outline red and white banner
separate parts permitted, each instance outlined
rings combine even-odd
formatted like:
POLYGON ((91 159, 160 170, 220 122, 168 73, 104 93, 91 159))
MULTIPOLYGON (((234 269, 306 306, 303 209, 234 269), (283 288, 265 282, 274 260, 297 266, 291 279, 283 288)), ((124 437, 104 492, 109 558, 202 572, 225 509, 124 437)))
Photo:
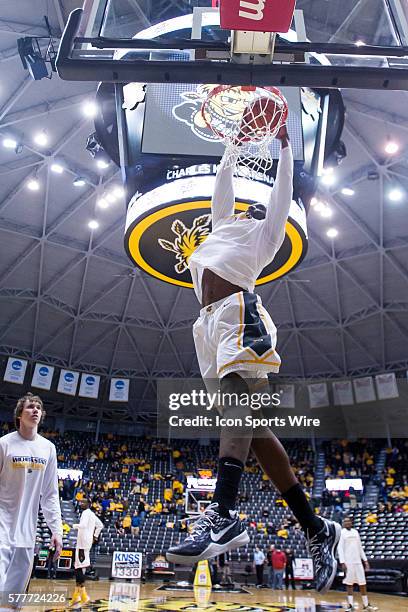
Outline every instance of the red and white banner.
POLYGON ((221 28, 231 30, 270 32, 287 32, 291 24, 295 8, 296 0, 220 0, 220 18, 221 28))

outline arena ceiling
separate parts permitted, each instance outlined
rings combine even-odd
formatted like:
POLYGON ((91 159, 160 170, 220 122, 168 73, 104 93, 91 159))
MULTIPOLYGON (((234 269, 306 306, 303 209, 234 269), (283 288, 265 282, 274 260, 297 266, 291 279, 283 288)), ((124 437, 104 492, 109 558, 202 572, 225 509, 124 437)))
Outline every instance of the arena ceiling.
MULTIPOLYGON (((101 171, 85 150, 86 139, 93 130, 93 120, 83 115, 83 103, 94 98, 96 84, 62 82, 54 73, 52 80, 33 81, 21 65, 16 46, 17 37, 46 34, 42 15, 47 15, 54 31, 60 34, 70 10, 83 3, 72 0, 0 0, 0 139, 14 138, 20 145, 17 151, 0 146, 0 355, 12 355, 94 373, 132 377, 132 405, 142 412, 153 408, 152 379, 168 376, 196 376, 198 371, 190 328, 200 308, 191 290, 169 286, 132 268, 123 249, 125 202, 120 199, 106 211, 96 208, 97 198, 121 183, 120 171, 112 165, 101 171), (40 147, 32 138, 45 129, 49 144, 40 147), (35 176, 41 185, 39 191, 30 191, 26 184, 35 176), (62 174, 56 174, 51 167, 58 162, 67 168, 62 174), (85 177, 86 183, 82 188, 72 185, 76 177, 85 177), (96 217, 100 228, 90 231, 87 223, 96 217)), ((333 214, 328 220, 312 209, 309 216, 310 249, 302 265, 291 275, 259 290, 277 326, 284 378, 337 378, 406 368, 408 335, 408 93, 351 90, 343 92, 347 113, 344 139, 349 155, 335 172, 336 182, 332 187, 321 185, 318 198, 327 202, 333 214), (396 140, 400 150, 392 156, 383 151, 388 138, 396 140), (336 239, 326 237, 329 226, 339 230, 336 239), (401 200, 392 202, 389 194, 401 189, 401 200), (341 194, 344 186, 356 191, 352 197, 341 194)), ((313 27, 320 32, 330 26, 324 0, 313 0, 313 27)), ((307 10, 310 1, 298 2, 307 10)))

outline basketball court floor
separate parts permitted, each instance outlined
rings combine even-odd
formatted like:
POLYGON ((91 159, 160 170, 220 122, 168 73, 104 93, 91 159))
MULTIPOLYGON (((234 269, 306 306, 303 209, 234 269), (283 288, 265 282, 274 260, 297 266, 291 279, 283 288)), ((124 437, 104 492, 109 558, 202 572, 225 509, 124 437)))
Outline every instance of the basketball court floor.
MULTIPOLYGON (((77 609, 95 612, 154 611, 167 612, 203 610, 207 612, 227 611, 232 612, 288 612, 294 610, 298 612, 319 612, 344 609, 346 604, 345 593, 333 591, 321 596, 312 591, 275 591, 244 586, 241 593, 217 593, 216 589, 199 588, 194 591, 161 591, 161 583, 143 585, 135 582, 114 582, 101 580, 97 582, 87 582, 86 588, 91 600, 87 605, 77 609)), ((66 603, 25 607, 22 609, 29 611, 34 609, 39 611, 69 610, 69 597, 73 590, 74 581, 52 580, 52 581, 37 579, 31 582, 29 592, 38 595, 54 594, 54 599, 57 599, 56 594, 60 594, 60 600, 66 599, 66 603)), ((406 612, 408 602, 406 598, 379 594, 370 594, 370 602, 384 612, 406 612)), ((361 601, 356 593, 355 601, 356 609, 362 609, 361 601)))

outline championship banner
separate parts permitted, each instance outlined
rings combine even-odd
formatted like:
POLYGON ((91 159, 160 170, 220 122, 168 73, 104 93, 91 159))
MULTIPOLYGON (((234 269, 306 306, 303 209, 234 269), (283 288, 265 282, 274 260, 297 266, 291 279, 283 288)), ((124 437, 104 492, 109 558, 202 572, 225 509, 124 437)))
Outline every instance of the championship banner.
POLYGON ((395 373, 388 373, 386 374, 380 374, 375 377, 377 393, 380 400, 398 398, 399 394, 396 379, 395 373))
POLYGON ((27 361, 22 359, 15 358, 9 357, 3 379, 6 382, 17 384, 23 384, 25 376, 27 365, 27 361))
POLYGON ((356 400, 357 403, 361 403, 373 401, 376 401, 376 397, 375 392, 374 385, 372 377, 365 377, 353 380, 353 383, 356 400))
POLYGON ((114 402, 127 402, 129 394, 129 379, 113 378, 111 380, 109 397, 109 401, 114 402))
POLYGON ((284 408, 295 408, 295 386, 290 384, 281 384, 276 389, 280 396, 280 402, 279 407, 284 408))
POLYGON ((308 385, 309 398, 310 404, 310 408, 315 408, 329 406, 329 401, 327 385, 326 383, 317 383, 308 385))
POLYGON ((131 578, 136 579, 141 577, 143 554, 136 552, 130 552, 114 551, 112 561, 111 578, 131 578))
POLYGON ((334 404, 339 406, 343 406, 350 405, 354 404, 354 400, 352 386, 351 381, 339 381, 332 384, 334 399, 334 404))
POLYGON ((96 399, 98 398, 99 389, 100 381, 100 376, 82 373, 81 378, 80 386, 78 395, 82 397, 86 397, 96 399))
POLYGON ((305 580, 313 580, 314 576, 313 563, 312 559, 308 558, 296 558, 293 562, 294 579, 305 580))
POLYGON ((79 376, 78 372, 62 369, 60 375, 57 391, 66 395, 75 396, 78 384, 79 376))
POLYGON ((36 363, 35 366, 31 384, 32 387, 39 388, 46 390, 50 390, 52 382, 54 371, 54 367, 46 365, 40 363, 36 363))

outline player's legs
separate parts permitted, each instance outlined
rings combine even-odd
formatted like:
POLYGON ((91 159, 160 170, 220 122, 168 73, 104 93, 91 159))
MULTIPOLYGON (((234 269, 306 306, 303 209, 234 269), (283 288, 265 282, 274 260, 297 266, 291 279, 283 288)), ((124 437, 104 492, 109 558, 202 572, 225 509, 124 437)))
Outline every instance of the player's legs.
MULTIPOLYGON (((225 427, 221 433, 219 466, 213 502, 196 521, 191 532, 181 544, 170 548, 166 556, 169 561, 177 563, 195 563, 201 560, 208 559, 248 543, 249 537, 246 530, 234 509, 239 485, 245 462, 249 452, 251 439, 245 439, 243 432, 233 431, 231 436, 225 427)), ((193 328, 193 333, 200 370, 210 392, 212 383, 218 380, 217 364, 218 338, 216 332, 216 321, 214 317, 214 308, 218 309, 225 299, 216 304, 203 309, 193 328)), ((247 392, 247 386, 242 377, 235 372, 221 381, 221 393, 240 393, 247 392)), ((240 406, 231 404, 223 416, 232 414, 236 417, 240 406)))
POLYGON ((304 531, 311 535, 315 535, 322 527, 322 521, 313 511, 291 467, 289 458, 282 444, 269 428, 257 429, 257 435, 252 440, 252 448, 259 464, 284 498, 290 508, 302 527, 304 531))
POLYGON ((322 519, 315 514, 292 470, 289 458, 283 446, 272 432, 268 428, 258 429, 252 441, 252 448, 262 468, 280 492, 304 531, 309 541, 310 552, 313 557, 317 591, 322 592, 329 590, 334 580, 337 570, 336 552, 341 530, 338 524, 322 519))
POLYGON ((347 597, 348 605, 346 609, 347 611, 351 611, 354 610, 354 606, 353 585, 346 585, 347 591, 347 597))
POLYGON ((82 568, 75 568, 75 576, 76 586, 70 604, 71 606, 82 605, 86 604, 90 599, 86 591, 85 584, 85 570, 82 568))
MULTIPOLYGON (((247 460, 252 439, 252 430, 244 425, 246 416, 250 413, 250 408, 242 405, 238 402, 232 401, 223 404, 222 415, 225 419, 233 418, 236 424, 231 427, 222 427, 220 437, 219 461, 216 486, 213 498, 214 502, 218 503, 220 512, 225 516, 229 516, 229 511, 235 509, 237 495, 246 460, 247 460), (241 420, 244 426, 238 425, 241 420)), ((229 397, 233 398, 249 392, 248 386, 243 377, 238 373, 231 373, 222 378, 220 382, 221 392, 224 398, 229 397)))
POLYGON ((359 571, 359 581, 358 581, 360 593, 362 598, 363 606, 363 610, 370 612, 377 610, 377 608, 369 603, 367 589, 365 574, 364 568, 362 564, 360 564, 359 571))
MULTIPOLYGON (((29 584, 34 556, 34 548, 5 548, 0 548, 0 591, 5 598, 9 594, 22 594, 26 593, 29 584)), ((19 606, 17 600, 14 606, 16 610, 23 605, 22 601, 19 606)), ((3 601, 2 604, 7 604, 7 601, 3 601)), ((0 610, 4 609, 0 605, 0 610)))

